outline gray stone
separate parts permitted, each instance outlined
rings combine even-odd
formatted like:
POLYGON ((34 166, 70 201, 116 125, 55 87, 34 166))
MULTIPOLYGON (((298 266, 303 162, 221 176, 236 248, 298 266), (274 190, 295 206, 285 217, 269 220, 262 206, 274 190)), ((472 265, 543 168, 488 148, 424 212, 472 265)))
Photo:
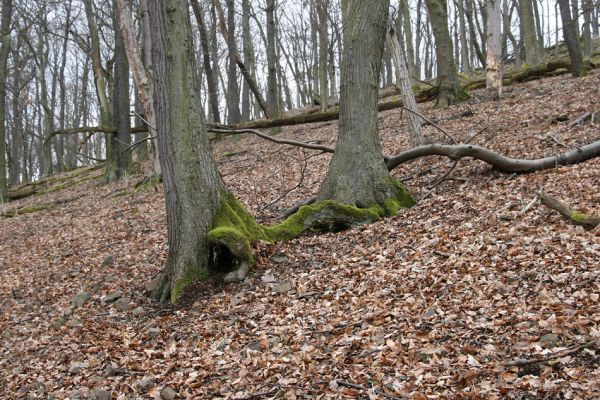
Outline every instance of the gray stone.
POLYGON ((429 319, 437 316, 437 313, 435 309, 430 309, 428 310, 422 314, 421 313, 421 318, 425 319, 429 319))
POLYGON ((68 307, 63 310, 63 315, 64 317, 68 317, 72 315, 74 310, 74 307, 68 307))
POLYGON ((280 254, 275 254, 270 257, 270 261, 271 260, 277 263, 282 263, 288 261, 288 257, 284 254, 278 253, 280 254))
POLYGON ((143 314, 144 310, 144 308, 140 306, 138 307, 136 307, 133 311, 134 314, 139 316, 139 315, 143 314))
POLYGON ((290 282, 288 281, 281 281, 283 282, 279 282, 274 285, 274 291, 277 293, 284 293, 290 291, 292 288, 292 286, 290 282))
POLYGON ((113 265, 114 263, 114 257, 111 255, 109 255, 109 256, 105 258, 101 265, 101 267, 108 267, 113 265))
POLYGON ((145 392, 149 391, 154 385, 155 384, 154 379, 153 377, 147 376, 146 376, 136 384, 139 389, 145 392))
POLYGON ((84 398, 82 394, 77 390, 73 390, 68 396, 68 399, 71 400, 83 400, 84 398))
POLYGON ((129 310, 130 308, 131 310, 131 298, 127 297, 124 297, 117 300, 114 305, 117 310, 120 311, 124 312, 129 310))
POLYGON ((553 333, 543 335, 539 340, 540 344, 543 348, 551 348, 556 347, 560 339, 559 336, 553 333))
POLYGON ((101 389, 93 389, 91 392, 91 396, 90 396, 92 400, 111 400, 111 393, 105 390, 101 389))
POLYGON ((438 348, 425 348, 419 349, 415 351, 415 358, 423 362, 426 362, 435 355, 440 356, 442 356, 448 352, 445 348, 440 347, 438 348))
POLYGON ((82 369, 87 367, 87 365, 83 363, 74 362, 70 367, 68 371, 68 373, 73 375, 79 373, 82 369))
POLYGON ((123 295, 121 291, 117 291, 112 293, 105 295, 101 297, 101 303, 104 307, 105 306, 116 301, 117 300, 123 296, 121 295, 123 295))
POLYGON ((123 368, 115 367, 111 364, 108 364, 106 368, 105 375, 110 377, 111 376, 116 376, 127 375, 127 370, 123 368))
POLYGON ((177 394, 177 392, 169 387, 165 387, 161 392, 161 398, 164 400, 173 400, 176 398, 177 394))
POLYGON ((145 288, 146 292, 149 293, 153 292, 157 289, 161 279, 161 277, 159 276, 146 283, 145 288))
POLYGON ((71 302, 72 306, 76 308, 81 307, 90 299, 91 295, 86 291, 81 291, 76 295, 71 298, 71 302))

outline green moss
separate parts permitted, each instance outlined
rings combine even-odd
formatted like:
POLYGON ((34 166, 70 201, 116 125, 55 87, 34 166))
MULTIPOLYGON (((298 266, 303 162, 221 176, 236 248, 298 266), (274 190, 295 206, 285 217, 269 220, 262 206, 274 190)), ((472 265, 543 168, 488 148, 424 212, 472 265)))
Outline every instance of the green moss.
POLYGON ((588 221, 590 217, 589 216, 589 215, 576 211, 574 211, 571 215, 571 219, 575 222, 579 223, 588 221))
POLYGON ((208 239, 211 243, 226 246, 236 258, 243 260, 251 264, 253 263, 253 259, 252 250, 250 244, 250 238, 246 236, 239 230, 233 227, 217 227, 208 232, 208 239))
POLYGON ((182 293, 185 288, 192 283, 195 282, 206 280, 209 276, 207 271, 203 269, 195 267, 190 267, 186 269, 186 273, 182 277, 177 280, 171 293, 171 302, 175 303, 182 293))
POLYGON ((51 206, 47 204, 42 204, 38 205, 34 205, 19 207, 14 209, 8 210, 2 213, 1 216, 7 218, 11 218, 17 216, 17 215, 33 213, 37 212, 51 208, 51 206))

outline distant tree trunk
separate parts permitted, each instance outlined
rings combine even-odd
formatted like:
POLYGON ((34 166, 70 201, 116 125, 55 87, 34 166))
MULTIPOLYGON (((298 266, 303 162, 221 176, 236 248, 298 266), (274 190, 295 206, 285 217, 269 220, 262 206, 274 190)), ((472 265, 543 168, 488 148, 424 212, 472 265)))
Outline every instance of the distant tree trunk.
POLYGON ((316 5, 318 20, 319 53, 319 94, 321 110, 323 111, 327 108, 329 95, 328 80, 328 49, 329 45, 328 34, 328 14, 329 0, 316 0, 316 5))
MULTIPOLYGON (((23 124, 21 104, 22 67, 23 68, 21 55, 22 39, 22 35, 18 34, 16 46, 11 48, 14 66, 12 88, 12 120, 11 134, 12 138, 11 155, 8 166, 9 178, 9 185, 14 186, 20 182, 21 172, 25 165, 23 146, 23 124)), ((1 58, 2 50, 0 47, 0 71, 2 62, 1 58)), ((3 78, 3 75, 0 75, 0 86, 3 78)), ((0 41, 4 37, 0 32, 0 41)), ((0 24, 0 31, 2 33, 1 22, 0 24)), ((2 102, 0 98, 0 109, 2 102)))
POLYGON ((6 94, 7 68, 7 64, 10 47, 10 37, 12 13, 13 5, 11 0, 2 0, 2 15, 0 23, 0 203, 8 201, 7 167, 6 154, 6 94))
POLYGON ((557 0, 560 7, 564 39, 567 46, 571 63, 571 70, 573 77, 581 77, 584 73, 583 59, 581 49, 575 33, 575 25, 576 25, 570 15, 569 0, 557 0))
POLYGON ((415 55, 415 50, 413 40, 412 28, 410 11, 408 5, 408 1, 404 0, 399 0, 399 6, 402 17, 402 23, 405 39, 405 45, 406 51, 405 53, 407 61, 408 73, 411 80, 417 78, 418 80, 418 74, 416 70, 415 55))
POLYGON ((464 11, 464 4, 465 0, 459 0, 458 7, 457 5, 459 16, 459 27, 460 49, 460 54, 461 70, 468 73, 471 69, 468 50, 467 33, 464 11))
POLYGON ((593 48, 592 36, 592 32, 591 28, 592 24, 592 18, 593 5, 592 0, 584 0, 584 10, 583 14, 584 18, 583 32, 584 56, 588 58, 591 57, 593 48))
POLYGON ((178 292, 186 283, 207 275, 209 270, 209 245, 207 234, 212 227, 220 205, 220 199, 225 189, 211 154, 203 112, 189 113, 189 110, 200 110, 198 82, 187 77, 193 76, 193 53, 191 25, 188 16, 186 0, 150 0, 150 12, 153 29, 153 62, 156 80, 155 107, 165 193, 169 249, 166 265, 154 297, 160 301, 175 300, 178 292))
POLYGON ((319 68, 318 45, 318 14, 316 8, 315 1, 310 1, 310 8, 309 13, 310 17, 311 49, 311 58, 312 62, 309 70, 308 79, 312 77, 311 96, 313 99, 319 96, 319 68))
MULTIPOLYGON (((66 121, 66 93, 67 91, 65 73, 67 58, 68 43, 71 27, 71 1, 68 1, 65 5, 65 15, 66 15, 63 35, 64 35, 61 52, 61 58, 58 75, 59 77, 59 99, 60 103, 59 108, 59 128, 64 130, 66 121)), ((65 158, 65 138, 61 136, 57 138, 56 152, 57 160, 56 168, 58 172, 62 172, 65 168, 64 164, 65 158)))
MULTIPOLYGON (((242 42, 244 59, 244 63, 248 68, 254 78, 253 70, 254 72, 254 56, 253 45, 250 27, 250 5, 249 0, 242 0, 242 42)), ((250 88, 247 82, 244 80, 242 91, 242 119, 245 121, 250 120, 251 114, 250 88)))
POLYGON ((124 4, 124 0, 114 0, 113 5, 115 11, 114 16, 114 26, 115 42, 113 82, 113 110, 112 114, 113 118, 113 124, 117 129, 117 133, 112 135, 111 139, 113 152, 112 157, 108 159, 107 172, 107 177, 108 181, 113 181, 121 178, 125 176, 131 164, 131 153, 128 148, 129 148, 131 137, 130 100, 129 99, 129 67, 126 49, 122 27, 122 17, 126 17, 125 12, 119 12, 120 8, 118 3, 124 4))
MULTIPOLYGON (((477 30, 477 18, 475 14, 474 6, 474 0, 464 0, 466 16, 468 22, 470 38, 470 42, 481 65, 485 65, 485 56, 484 52, 481 47, 478 39, 477 30)), ((446 1, 443 2, 446 4, 446 1)))
MULTIPOLYGON (((100 109, 100 122, 102 126, 109 126, 112 124, 111 107, 107 94, 107 85, 104 76, 100 51, 100 41, 92 0, 83 0, 85 8, 86 15, 90 36, 90 50, 92 62, 92 69, 94 73, 94 77, 95 87, 100 109)), ((107 152, 108 154, 110 145, 108 140, 106 140, 107 152)), ((96 155, 98 159, 101 155, 97 151, 96 155)), ((107 133, 106 139, 110 137, 107 133)))
POLYGON ((240 104, 240 96, 237 78, 237 74, 236 55, 233 49, 236 49, 235 38, 235 0, 227 0, 227 27, 228 37, 227 35, 229 53, 227 79, 227 95, 228 117, 228 122, 231 124, 239 123, 241 119, 240 104))
MULTIPOLYGON (((402 97, 405 107, 416 112, 419 110, 412 89, 411 81, 408 72, 404 57, 402 53, 402 48, 398 40, 397 35, 392 25, 388 31, 386 37, 396 68, 397 82, 397 86, 401 88, 402 97)), ((421 124, 418 116, 414 113, 409 112, 407 117, 409 122, 408 124, 413 146, 417 146, 423 143, 423 138, 421 132, 421 124)))
POLYGON ((416 12, 417 16, 416 23, 415 48, 415 72, 414 79, 421 79, 421 71, 422 69, 421 56, 422 20, 422 0, 417 0, 417 5, 416 12))
POLYGON ((277 68, 278 62, 276 54, 276 48, 275 44, 276 30, 274 14, 275 14, 275 0, 267 0, 265 9, 267 26, 267 62, 268 66, 267 85, 267 91, 269 114, 274 118, 280 115, 279 106, 279 94, 277 82, 277 68))
POLYGON ((575 21, 574 26, 575 37, 576 37, 578 43, 580 43, 581 39, 581 33, 579 27, 578 21, 579 15, 579 0, 570 0, 571 8, 572 8, 571 12, 572 20, 575 21))
POLYGON ((487 12, 487 36, 486 83, 488 94, 491 98, 497 98, 501 96, 502 92, 502 61, 501 57, 502 53, 501 42, 501 17, 500 6, 501 0, 487 0, 486 8, 487 12))
POLYGON ((447 5, 445 0, 425 0, 429 12, 430 20, 435 40, 435 47, 437 62, 437 77, 439 88, 439 92, 436 104, 437 107, 446 107, 458 101, 465 100, 468 96, 459 83, 455 64, 453 58, 453 49, 448 27, 447 5))
POLYGON ((525 49, 525 60, 529 67, 534 67, 539 65, 543 60, 543 55, 541 54, 536 32, 535 21, 533 11, 532 0, 520 0, 519 10, 521 33, 521 37, 523 41, 525 49))
POLYGON ((337 146, 320 190, 319 199, 328 199, 362 208, 367 208, 375 205, 385 210, 388 215, 398 212, 397 200, 404 191, 401 185, 391 178, 382 157, 378 131, 378 114, 377 110, 378 88, 389 7, 389 0, 354 0, 348 3, 349 8, 344 14, 346 18, 343 22, 343 52, 340 79, 340 122, 337 146))
POLYGON ((203 64, 204 70, 206 77, 211 114, 213 123, 220 124, 221 122, 220 118, 218 94, 213 69, 211 64, 211 60, 208 33, 204 19, 203 9, 200 6, 198 0, 191 0, 192 7, 199 30, 200 36, 200 42, 202 50, 203 64))

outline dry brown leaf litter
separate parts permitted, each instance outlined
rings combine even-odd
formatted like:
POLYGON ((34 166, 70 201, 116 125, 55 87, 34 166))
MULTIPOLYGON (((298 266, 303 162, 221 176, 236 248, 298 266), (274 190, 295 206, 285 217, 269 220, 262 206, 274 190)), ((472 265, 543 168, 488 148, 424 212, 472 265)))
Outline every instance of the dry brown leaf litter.
MULTIPOLYGON (((132 186, 140 177, 107 186, 95 181, 50 195, 24 200, 17 204, 43 203, 63 198, 77 199, 53 209, 0 220, 0 392, 4 398, 93 398, 109 391, 114 399, 155 398, 168 387, 180 398, 249 399, 253 398, 318 399, 338 398, 487 399, 590 399, 600 397, 600 350, 597 343, 545 362, 512 366, 506 363, 555 355, 600 336, 600 233, 569 225, 556 214, 540 206, 521 212, 539 189, 568 202, 572 207, 600 214, 600 159, 578 165, 526 175, 498 174, 481 162, 465 160, 417 206, 395 217, 339 234, 305 235, 284 244, 257 244, 257 266, 243 285, 198 285, 185 308, 157 305, 145 296, 145 285, 162 270, 167 248, 162 189, 133 193, 132 186), (119 292, 122 302, 102 305, 101 297, 119 292), (71 300, 85 290, 91 298, 75 308, 71 300)), ((474 141, 511 156, 540 157, 600 139, 599 126, 587 124, 570 129, 567 122, 552 122, 558 115, 566 114, 571 121, 586 111, 600 110, 597 93, 599 74, 580 79, 553 78, 510 87, 501 102, 487 102, 478 98, 442 111, 425 104, 422 111, 462 142, 478 134, 474 141)), ((330 155, 271 144, 249 136, 215 143, 215 154, 228 186, 261 221, 273 222, 282 210, 317 192, 330 155)), ((430 191, 429 186, 453 164, 440 158, 427 158, 403 166, 394 171, 419 198, 430 191)), ((385 154, 392 154, 408 148, 402 111, 383 112, 380 121, 385 154)), ((284 128, 284 136, 334 145, 337 123, 284 128)), ((425 127, 427 137, 444 140, 432 126, 425 127)))

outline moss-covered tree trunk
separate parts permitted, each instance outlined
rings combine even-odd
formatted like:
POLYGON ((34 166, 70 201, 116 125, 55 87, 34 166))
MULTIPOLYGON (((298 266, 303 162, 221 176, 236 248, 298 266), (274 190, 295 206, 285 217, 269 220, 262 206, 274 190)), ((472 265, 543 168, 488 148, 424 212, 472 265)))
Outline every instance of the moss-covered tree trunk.
POLYGON ((437 70, 437 80, 439 88, 439 92, 436 104, 437 107, 446 107, 458 101, 465 100, 469 97, 459 84, 456 68, 453 56, 453 47, 449 32, 448 25, 447 5, 446 0, 425 0, 426 3, 435 40, 435 46, 437 70))
POLYGON ((150 16, 152 24, 153 62, 156 81, 155 102, 158 142, 166 200, 169 248, 167 263, 160 283, 154 294, 155 298, 161 301, 174 300, 179 285, 204 275, 208 272, 209 254, 209 245, 207 237, 220 206, 220 191, 225 190, 210 151, 205 122, 200 103, 198 85, 193 68, 193 46, 186 0, 151 0, 150 5, 150 16))
POLYGON ((388 215, 397 212, 398 206, 407 194, 400 184, 392 179, 383 161, 378 132, 378 114, 377 109, 378 87, 388 15, 389 0, 356 0, 349 3, 343 27, 343 50, 340 80, 340 118, 338 140, 335 151, 319 194, 321 200, 327 199, 361 208, 367 208, 377 205, 384 207, 388 215))

